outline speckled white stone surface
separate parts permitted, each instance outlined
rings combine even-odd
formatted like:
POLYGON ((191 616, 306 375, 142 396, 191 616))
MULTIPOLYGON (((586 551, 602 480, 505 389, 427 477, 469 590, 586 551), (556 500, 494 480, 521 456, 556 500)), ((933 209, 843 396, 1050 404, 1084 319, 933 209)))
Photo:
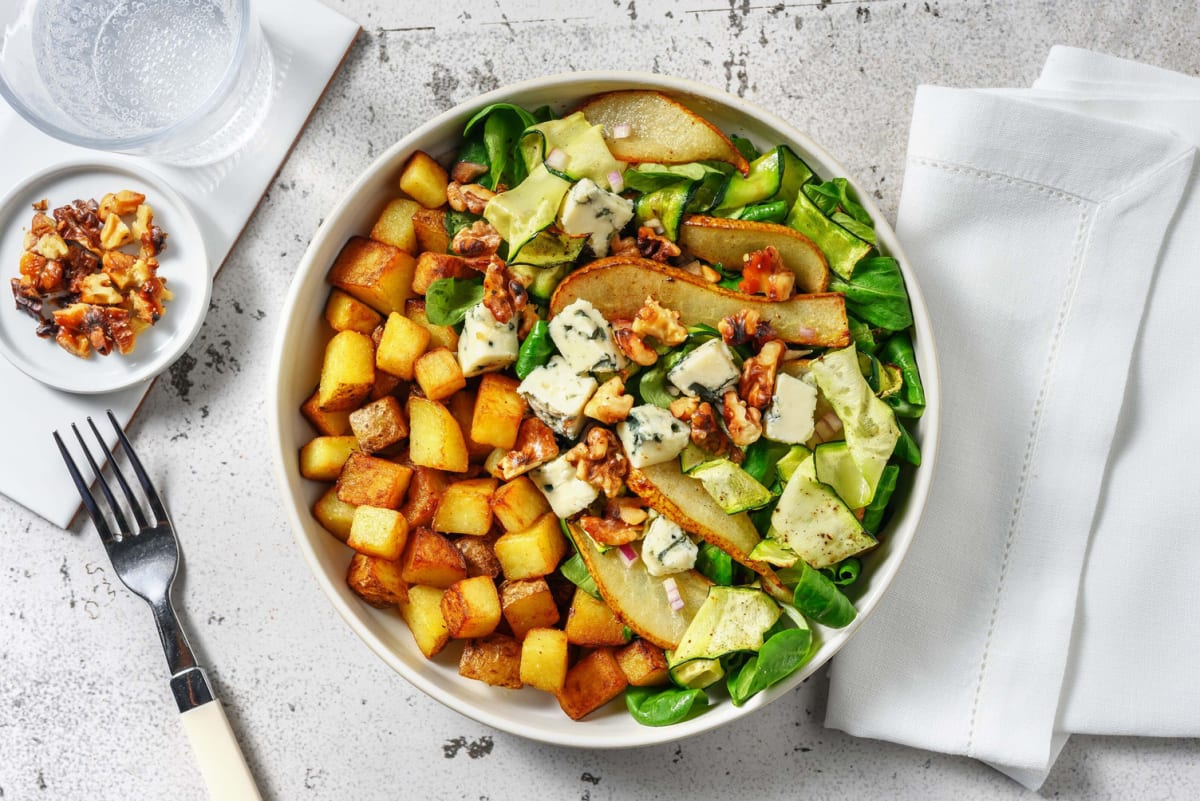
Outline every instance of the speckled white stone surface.
MULTIPOLYGON (((1055 42, 1092 48, 1200 74, 1200 16, 1191 0, 856 2, 544 2, 404 3, 343 0, 332 4, 361 23, 363 34, 217 280, 208 321, 189 353, 151 391, 131 431, 181 531, 187 566, 177 592, 196 647, 224 698, 266 796, 273 799, 555 799, 792 798, 1007 799, 1033 795, 981 763, 846 736, 822 728, 825 686, 820 676, 750 721, 673 745, 621 753, 566 750, 521 740, 474 723, 424 697, 383 665, 336 617, 307 571, 286 525, 266 454, 265 373, 282 297, 312 232, 346 186, 383 148, 432 115, 481 91, 540 74, 578 69, 627 68, 683 75, 738 93, 790 119, 829 148, 895 217, 913 92, 920 82, 960 86, 1029 86, 1055 42)), ((0 498, 0 799, 205 799, 170 698, 148 609, 115 581, 90 526, 63 532, 0 498)), ((1200 749, 1196 741, 1073 737, 1040 794, 1047 797, 1190 799, 1200 797, 1200 749)))

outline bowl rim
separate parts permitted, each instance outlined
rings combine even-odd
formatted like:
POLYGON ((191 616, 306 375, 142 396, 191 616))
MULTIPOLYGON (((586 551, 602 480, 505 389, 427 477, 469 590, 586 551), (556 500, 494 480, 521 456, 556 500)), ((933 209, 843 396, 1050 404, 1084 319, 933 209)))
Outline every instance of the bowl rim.
POLYGON ((624 749, 675 742, 740 719, 791 691, 824 666, 862 626, 892 582, 906 556, 923 514, 936 465, 940 424, 940 378, 931 320, 920 287, 892 228, 868 194, 826 150, 793 125, 741 97, 689 79, 637 71, 597 70, 548 75, 505 85, 462 102, 418 126, 381 153, 348 186, 318 228, 302 258, 285 297, 267 374, 268 427, 276 481, 295 538, 315 579, 340 616, 363 642, 408 682, 452 710, 494 728, 540 742, 584 748, 624 749), (913 311, 916 344, 927 403, 919 435, 923 459, 905 499, 906 525, 888 531, 889 555, 873 568, 870 590, 855 602, 860 612, 847 628, 824 631, 826 642, 837 641, 836 647, 818 663, 815 658, 788 679, 764 691, 741 707, 724 704, 686 721, 666 727, 646 727, 629 720, 637 736, 603 737, 583 726, 571 732, 549 732, 448 693, 420 671, 413 671, 359 618, 362 608, 352 608, 335 589, 318 554, 308 539, 298 504, 289 489, 292 472, 298 475, 295 452, 284 452, 283 420, 299 412, 294 398, 283 398, 280 390, 289 355, 290 328, 301 325, 295 316, 297 300, 317 269, 323 277, 329 264, 315 264, 315 256, 332 228, 354 207, 356 198, 381 170, 415 147, 413 143, 454 121, 464 122, 473 112, 490 103, 513 100, 527 93, 557 89, 576 92, 588 84, 613 85, 601 91, 646 88, 703 99, 741 116, 751 116, 777 132, 834 175, 847 178, 877 226, 877 235, 887 254, 899 260, 913 311))

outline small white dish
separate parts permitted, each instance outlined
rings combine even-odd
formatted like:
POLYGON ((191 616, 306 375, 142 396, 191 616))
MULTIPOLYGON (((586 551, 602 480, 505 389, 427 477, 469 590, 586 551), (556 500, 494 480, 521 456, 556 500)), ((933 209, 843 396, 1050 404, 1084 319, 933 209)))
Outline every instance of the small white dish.
POLYGON ((19 370, 48 386, 77 394, 98 394, 116 391, 153 378, 172 364, 188 347, 199 331, 208 308, 212 284, 208 259, 203 238, 187 203, 157 175, 112 158, 90 157, 86 160, 61 163, 35 174, 6 195, 0 203, 0 275, 4 277, 0 307, 0 352, 19 370), (78 358, 48 339, 35 335, 36 322, 12 301, 9 280, 18 275, 24 237, 33 215, 32 204, 46 198, 50 210, 78 199, 100 199, 105 193, 128 189, 145 194, 154 211, 155 222, 167 233, 167 245, 159 256, 160 273, 174 296, 159 323, 139 333, 133 353, 78 358))

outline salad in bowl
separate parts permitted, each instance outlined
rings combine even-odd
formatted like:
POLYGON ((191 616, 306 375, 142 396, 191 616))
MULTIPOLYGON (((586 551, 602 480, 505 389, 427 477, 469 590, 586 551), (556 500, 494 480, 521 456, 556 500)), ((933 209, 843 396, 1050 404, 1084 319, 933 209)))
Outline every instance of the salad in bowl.
POLYGON ((344 203, 314 241, 292 294, 277 359, 281 474, 296 504, 301 541, 344 616, 414 683, 469 715, 544 740, 595 744, 632 745, 699 731, 775 698, 828 659, 882 592, 911 537, 928 482, 928 452, 936 438, 936 371, 922 304, 886 224, 819 149, 761 114, 752 125, 719 94, 656 78, 651 85, 566 78, 476 104, 401 142, 351 197, 371 197, 371 212, 344 203), (315 352, 304 368, 288 363, 300 329, 315 352))

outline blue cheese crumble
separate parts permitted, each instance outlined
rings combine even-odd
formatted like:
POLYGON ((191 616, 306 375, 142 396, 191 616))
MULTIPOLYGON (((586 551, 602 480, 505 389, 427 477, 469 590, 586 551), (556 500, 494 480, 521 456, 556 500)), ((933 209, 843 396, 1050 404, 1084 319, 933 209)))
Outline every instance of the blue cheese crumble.
POLYGON ((616 346, 611 326, 599 311, 589 301, 580 298, 558 312, 549 323, 549 335, 571 369, 578 374, 591 373, 612 373, 624 366, 624 358, 616 346))
POLYGON ((641 557, 648 572, 655 577, 681 572, 693 568, 698 554, 698 547, 677 524, 660 515, 655 517, 649 524, 641 548, 641 557))
POLYGON ((561 356, 554 356, 548 363, 533 370, 518 386, 517 391, 527 402, 535 415, 560 436, 572 439, 579 437, 585 422, 584 408, 598 387, 597 381, 589 376, 579 376, 561 356))
POLYGON ((639 468, 665 462, 678 456, 690 439, 689 427, 671 415, 669 411, 657 406, 647 404, 633 407, 626 419, 616 426, 616 431, 632 467, 639 468))
POLYGON ((590 178, 583 178, 571 187, 564 200, 559 217, 560 225, 564 232, 575 235, 588 234, 590 247, 597 257, 607 256, 609 250, 609 240, 612 234, 622 229, 634 216, 634 203, 619 195, 602 189, 590 178))

